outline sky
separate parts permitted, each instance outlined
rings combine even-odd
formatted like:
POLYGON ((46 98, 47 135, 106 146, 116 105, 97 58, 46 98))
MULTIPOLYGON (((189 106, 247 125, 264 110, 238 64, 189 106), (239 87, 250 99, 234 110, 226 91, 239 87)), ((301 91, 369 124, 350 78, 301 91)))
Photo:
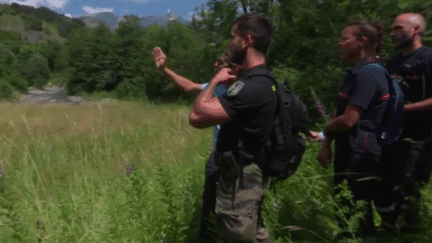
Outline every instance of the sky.
POLYGON ((27 5, 36 7, 43 6, 50 8, 54 11, 65 15, 69 17, 75 17, 102 12, 112 12, 117 15, 120 16, 131 14, 142 16, 152 15, 161 16, 167 13, 178 14, 184 19, 189 20, 191 18, 195 8, 205 4, 208 0, 0 0, 1 3, 10 3, 15 2, 21 5, 27 5))

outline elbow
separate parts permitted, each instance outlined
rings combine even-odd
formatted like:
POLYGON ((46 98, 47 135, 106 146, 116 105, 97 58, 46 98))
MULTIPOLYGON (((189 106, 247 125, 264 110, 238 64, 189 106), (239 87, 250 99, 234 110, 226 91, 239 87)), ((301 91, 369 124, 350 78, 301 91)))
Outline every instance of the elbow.
POLYGON ((347 130, 352 128, 357 124, 358 120, 350 119, 346 119, 343 124, 344 126, 347 130))
POLYGON ((203 128, 202 120, 196 113, 192 111, 189 116, 189 123, 192 127, 200 129, 206 128, 204 126, 203 128))

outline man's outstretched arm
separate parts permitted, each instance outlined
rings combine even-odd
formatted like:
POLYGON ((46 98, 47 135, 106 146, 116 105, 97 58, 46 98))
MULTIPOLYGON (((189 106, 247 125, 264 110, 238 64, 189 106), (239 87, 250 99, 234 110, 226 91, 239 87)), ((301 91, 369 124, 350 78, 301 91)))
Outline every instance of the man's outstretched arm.
POLYGON ((162 71, 176 84, 183 90, 187 92, 197 93, 201 91, 202 90, 201 85, 201 84, 196 83, 180 75, 179 75, 172 70, 166 67, 164 67, 162 71))
POLYGON ((201 91, 202 89, 201 85, 190 80, 180 75, 179 75, 175 72, 167 67, 166 66, 166 56, 163 52, 160 47, 155 47, 152 52, 153 52, 154 59, 157 66, 159 70, 163 71, 171 80, 183 90, 187 92, 197 93, 201 91))

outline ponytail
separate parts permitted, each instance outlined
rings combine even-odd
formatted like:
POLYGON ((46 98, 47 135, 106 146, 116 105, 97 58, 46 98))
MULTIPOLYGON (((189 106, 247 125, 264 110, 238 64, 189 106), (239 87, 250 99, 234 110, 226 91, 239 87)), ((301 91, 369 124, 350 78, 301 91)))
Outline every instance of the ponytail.
POLYGON ((348 23, 346 27, 351 26, 358 26, 359 28, 356 34, 357 38, 366 37, 368 40, 367 47, 368 55, 381 59, 382 52, 384 47, 383 41, 384 29, 384 25, 380 22, 372 22, 361 20, 355 20, 348 23))
POLYGON ((384 48, 384 43, 383 39, 384 31, 384 26, 382 22, 377 22, 379 21, 371 23, 371 24, 377 31, 377 35, 375 52, 376 56, 378 56, 379 59, 381 59, 383 50, 384 48))

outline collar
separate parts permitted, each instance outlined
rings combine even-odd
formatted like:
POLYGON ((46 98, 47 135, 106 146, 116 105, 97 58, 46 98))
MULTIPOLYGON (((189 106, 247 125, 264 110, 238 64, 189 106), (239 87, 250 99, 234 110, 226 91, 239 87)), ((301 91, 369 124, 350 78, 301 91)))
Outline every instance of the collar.
POLYGON ((377 63, 381 65, 382 65, 381 61, 375 58, 365 58, 359 61, 353 66, 348 70, 354 73, 358 71, 365 66, 372 63, 377 63))
POLYGON ((416 53, 420 51, 420 50, 424 50, 425 48, 425 47, 423 44, 421 47, 417 49, 405 56, 400 52, 399 51, 399 55, 403 58, 407 59, 412 56, 416 53))
POLYGON ((256 66, 248 70, 243 72, 239 77, 239 78, 246 79, 251 78, 249 77, 256 76, 258 72, 260 74, 265 73, 269 73, 270 75, 270 69, 265 65, 267 64, 261 64, 263 65, 256 66))

